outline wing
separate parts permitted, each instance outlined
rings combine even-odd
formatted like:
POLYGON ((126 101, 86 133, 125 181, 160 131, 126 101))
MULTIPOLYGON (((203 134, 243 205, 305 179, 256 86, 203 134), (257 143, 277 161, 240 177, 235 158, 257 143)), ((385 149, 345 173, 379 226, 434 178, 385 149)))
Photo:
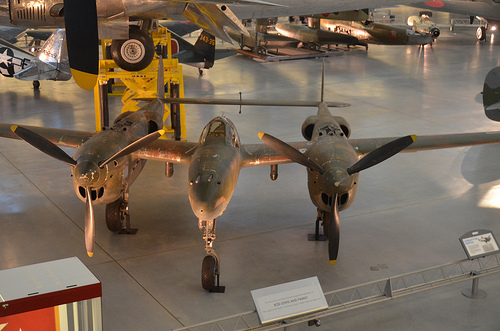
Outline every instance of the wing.
MULTIPOLYGON (((65 147, 78 148, 86 141, 96 133, 92 133, 94 132, 79 131, 60 129, 39 127, 23 125, 18 125, 28 129, 35 132, 44 137, 53 143, 59 146, 65 147)), ((11 131, 12 124, 0 123, 0 137, 15 139, 19 139, 21 138, 11 131)))
MULTIPOLYGON (((417 140, 411 145, 401 152, 415 152, 425 150, 439 149, 459 147, 485 144, 500 143, 500 131, 496 131, 494 132, 486 132, 470 133, 454 134, 432 135, 427 135, 417 136, 417 140)), ((389 142, 400 137, 388 137, 386 138, 364 139, 349 139, 350 145, 362 156, 389 142)))
MULTIPOLYGON (((139 150, 133 153, 134 156, 144 159, 166 162, 178 163, 187 165, 191 162, 191 158, 198 145, 196 142, 188 142, 168 140, 158 140, 139 150)), ((289 159, 275 152, 264 144, 249 144, 241 146, 242 163, 242 167, 246 167, 287 163, 293 163, 289 159)), ((307 142, 301 142, 297 143, 291 143, 291 145, 300 150, 305 149, 307 142)))
MULTIPOLYGON (((131 154, 139 158, 168 162, 189 164, 192 153, 198 144, 196 143, 165 140, 158 140, 131 154)), ((62 129, 48 128, 24 125, 18 125, 36 133, 42 136, 58 146, 76 148, 78 148, 91 137, 97 133, 93 132, 78 131, 62 129)), ((0 137, 15 139, 22 139, 11 130, 12 124, 0 123, 0 137)))
POLYGON ((183 164, 189 164, 191 161, 191 157, 195 150, 198 144, 194 142, 186 142, 180 141, 159 139, 145 147, 133 153, 134 156, 144 159, 159 161, 164 162, 169 162, 183 164))
MULTIPOLYGON (((294 163, 286 157, 281 155, 270 148, 266 145, 262 143, 263 144, 253 144, 243 145, 241 149, 242 153, 243 161, 242 167, 260 166, 267 165, 279 164, 288 163, 294 163)), ((308 147, 309 142, 306 141, 302 142, 288 143, 292 146, 303 153, 308 147)))

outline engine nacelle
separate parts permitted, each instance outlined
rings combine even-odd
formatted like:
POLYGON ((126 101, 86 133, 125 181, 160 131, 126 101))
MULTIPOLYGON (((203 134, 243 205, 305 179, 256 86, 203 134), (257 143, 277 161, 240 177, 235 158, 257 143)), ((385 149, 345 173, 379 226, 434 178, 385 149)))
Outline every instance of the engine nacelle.
POLYGON ((349 123, 343 117, 337 116, 333 116, 337 123, 338 123, 346 138, 348 138, 350 137, 351 129, 349 123))
POLYGON ((432 27, 434 28, 431 28, 429 32, 431 35, 433 39, 435 39, 439 37, 440 35, 440 29, 436 27, 432 27))
POLYGON ((303 137, 308 141, 312 140, 312 136, 314 131, 314 127, 316 123, 318 120, 318 116, 310 116, 306 118, 306 119, 303 123, 301 130, 303 137))
MULTIPOLYGON (((318 116, 314 115, 316 116, 311 116, 307 117, 305 121, 303 123, 301 130, 303 136, 308 142, 312 139, 314 128, 319 119, 318 116)), ((351 131, 349 123, 342 117, 338 116, 333 116, 334 120, 339 124, 339 126, 346 137, 349 138, 351 131)))

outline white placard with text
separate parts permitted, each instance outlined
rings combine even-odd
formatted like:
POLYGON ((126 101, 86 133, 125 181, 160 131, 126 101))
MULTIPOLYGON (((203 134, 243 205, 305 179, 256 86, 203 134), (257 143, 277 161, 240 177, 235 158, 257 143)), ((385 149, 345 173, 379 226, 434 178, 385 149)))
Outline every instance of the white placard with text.
POLYGON ((317 277, 313 277, 306 279, 278 285, 251 291, 251 293, 260 321, 263 324, 281 320, 321 310, 327 309, 328 305, 317 277))

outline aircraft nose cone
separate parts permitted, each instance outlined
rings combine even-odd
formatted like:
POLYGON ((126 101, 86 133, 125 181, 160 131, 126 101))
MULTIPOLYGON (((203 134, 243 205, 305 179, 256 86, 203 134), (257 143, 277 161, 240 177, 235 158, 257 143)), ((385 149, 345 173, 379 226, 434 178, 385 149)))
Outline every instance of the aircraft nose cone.
POLYGON ((99 168, 94 162, 86 161, 82 161, 77 164, 75 168, 74 173, 75 178, 80 185, 86 187, 96 183, 99 179, 99 168))
POLYGON ((221 186, 221 182, 213 180, 208 181, 203 178, 197 178, 197 179, 190 181, 189 192, 189 197, 193 211, 199 219, 208 220, 214 219, 220 216, 224 210, 227 204, 226 199, 222 193, 221 186))

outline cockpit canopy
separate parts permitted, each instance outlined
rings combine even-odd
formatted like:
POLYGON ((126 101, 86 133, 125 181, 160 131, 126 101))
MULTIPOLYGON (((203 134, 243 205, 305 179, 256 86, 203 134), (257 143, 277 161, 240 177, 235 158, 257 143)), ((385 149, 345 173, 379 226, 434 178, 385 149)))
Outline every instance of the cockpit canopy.
POLYGON ((234 147, 239 147, 239 139, 236 131, 234 126, 232 122, 225 118, 221 117, 216 117, 207 124, 204 129, 200 137, 199 144, 212 143, 217 143, 219 144, 223 142, 234 147))

